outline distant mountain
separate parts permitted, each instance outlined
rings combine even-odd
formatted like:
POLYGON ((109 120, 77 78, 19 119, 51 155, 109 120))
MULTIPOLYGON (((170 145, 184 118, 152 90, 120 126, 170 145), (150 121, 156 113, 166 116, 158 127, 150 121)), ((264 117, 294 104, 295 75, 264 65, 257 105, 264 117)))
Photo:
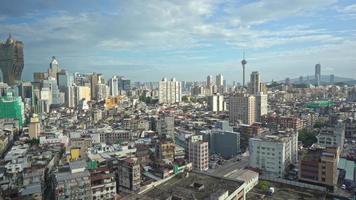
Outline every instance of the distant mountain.
MULTIPOLYGON (((290 79, 290 82, 295 84, 304 83, 313 83, 315 82, 315 78, 313 74, 312 76, 303 76, 303 82, 300 82, 300 78, 299 77, 297 78, 290 79)), ((334 76, 334 83, 342 82, 348 84, 356 84, 356 80, 351 78, 342 77, 338 76, 334 76)), ((322 75, 321 78, 320 83, 322 84, 326 84, 330 83, 330 75, 322 75)), ((277 81, 280 82, 285 82, 285 80, 281 81, 277 81)))

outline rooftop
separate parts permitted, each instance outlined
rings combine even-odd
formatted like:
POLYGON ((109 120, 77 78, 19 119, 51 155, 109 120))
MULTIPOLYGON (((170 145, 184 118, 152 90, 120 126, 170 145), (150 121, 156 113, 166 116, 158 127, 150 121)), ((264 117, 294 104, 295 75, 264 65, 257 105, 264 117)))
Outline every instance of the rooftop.
POLYGON ((244 182, 231 180, 198 173, 190 172, 188 177, 182 177, 178 175, 143 194, 146 199, 160 199, 165 200, 172 196, 178 197, 182 199, 204 199, 208 198, 216 193, 221 193, 221 191, 228 191, 229 195, 238 189, 244 182))

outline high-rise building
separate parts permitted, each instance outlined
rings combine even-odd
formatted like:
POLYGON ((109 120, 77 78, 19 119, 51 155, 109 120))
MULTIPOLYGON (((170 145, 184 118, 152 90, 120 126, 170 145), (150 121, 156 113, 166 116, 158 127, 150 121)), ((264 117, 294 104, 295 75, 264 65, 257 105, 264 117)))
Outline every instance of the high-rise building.
POLYGON ((318 87, 320 85, 321 77, 321 67, 320 63, 318 64, 316 64, 315 67, 315 83, 318 87))
POLYGON ((90 91, 91 91, 90 95, 91 99, 95 99, 97 93, 96 89, 96 85, 101 83, 105 83, 104 82, 102 75, 103 74, 101 74, 94 73, 89 76, 90 84, 90 91))
POLYGON ((266 115, 268 111, 268 98, 267 94, 264 94, 261 92, 257 93, 255 93, 255 97, 256 107, 255 105, 256 115, 255 113, 256 120, 257 122, 261 122, 261 116, 266 115))
POLYGON ((218 74, 216 77, 216 84, 218 87, 222 87, 224 85, 223 80, 224 82, 223 75, 222 74, 218 74))
POLYGON ((85 101, 90 101, 91 99, 91 91, 90 87, 86 86, 77 86, 75 87, 76 91, 75 89, 76 102, 77 104, 83 99, 87 100, 85 101))
POLYGON ((250 94, 254 95, 260 92, 261 91, 260 84, 260 76, 258 72, 256 71, 255 71, 251 73, 250 80, 250 94))
POLYGON ((22 127, 25 119, 24 112, 24 104, 21 98, 22 97, 14 97, 11 92, 7 92, 6 96, 0 97, 0 119, 17 119, 19 122, 19 126, 22 127))
POLYGON ((118 84, 119 78, 117 76, 113 76, 110 80, 109 78, 108 84, 110 89, 110 96, 118 96, 119 94, 119 88, 118 84))
POLYGON ((119 90, 126 91, 126 92, 130 90, 131 90, 131 81, 128 79, 124 77, 120 77, 118 81, 118 88, 119 90))
POLYGON ((304 83, 304 79, 303 76, 300 76, 299 79, 299 84, 303 84, 304 83))
POLYGON ((159 103, 162 104, 171 104, 181 102, 182 96, 181 82, 175 80, 177 79, 173 78, 169 81, 165 78, 163 78, 159 83, 159 103))
POLYGON ((174 131, 175 133, 174 126, 174 116, 169 114, 161 114, 157 120, 156 127, 156 131, 157 131, 159 135, 165 136, 170 138, 174 141, 175 140, 175 136, 174 131))
POLYGON ((209 111, 216 112, 220 112, 225 111, 225 107, 224 96, 219 94, 215 94, 215 95, 208 96, 208 107, 209 111))
POLYGON ((207 78, 207 84, 206 84, 208 87, 213 85, 213 76, 212 75, 208 75, 207 78))
POLYGON ((57 81, 58 87, 61 92, 64 92, 66 88, 73 85, 74 83, 74 79, 73 75, 69 73, 69 72, 65 70, 61 70, 61 71, 57 73, 57 81))
POLYGON ((201 135, 195 135, 191 137, 189 142, 188 145, 188 150, 189 154, 188 159, 189 157, 189 162, 192 162, 193 168, 201 171, 205 171, 208 170, 209 158, 209 147, 208 142, 204 142, 203 140, 203 136, 201 135))
POLYGON ((24 65, 23 44, 21 41, 17 41, 12 38, 11 34, 9 34, 9 36, 5 43, 0 42, 0 70, 2 73, 2 80, 9 85, 13 85, 17 81, 21 80, 21 76, 24 65))
POLYGON ((48 76, 53 78, 57 79, 57 72, 58 74, 61 70, 59 66, 58 60, 57 62, 55 55, 54 57, 53 55, 52 60, 50 63, 50 66, 48 70, 48 76))
POLYGON ((105 84, 97 84, 96 86, 96 90, 97 94, 96 95, 96 99, 99 101, 101 101, 105 99, 109 96, 109 87, 105 84))
POLYGON ((249 160, 249 166, 260 170, 265 174, 277 177, 284 177, 285 171, 289 164, 296 164, 298 160, 298 132, 296 131, 284 132, 280 131, 273 133, 267 133, 263 134, 259 137, 249 139, 249 147, 248 145, 250 155, 249 160))
POLYGON ((256 105, 255 101, 256 101, 254 96, 247 94, 241 93, 233 96, 230 96, 229 101, 229 120, 231 123, 235 123, 239 121, 242 121, 242 123, 251 125, 255 122, 256 116, 255 118, 256 110, 256 105))
POLYGON ((33 138, 37 138, 36 139, 40 136, 41 128, 40 122, 38 117, 35 113, 31 118, 30 120, 29 131, 29 135, 31 139, 33 138))

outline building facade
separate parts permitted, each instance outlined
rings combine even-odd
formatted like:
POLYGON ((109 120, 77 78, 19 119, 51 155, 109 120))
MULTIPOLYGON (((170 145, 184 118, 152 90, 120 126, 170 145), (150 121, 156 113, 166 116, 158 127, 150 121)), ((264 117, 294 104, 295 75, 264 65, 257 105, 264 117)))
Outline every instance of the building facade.
POLYGON ((182 97, 182 93, 181 82, 175 80, 175 78, 173 78, 169 81, 165 78, 163 78, 159 83, 159 103, 162 104, 170 104, 177 103, 181 102, 182 97))

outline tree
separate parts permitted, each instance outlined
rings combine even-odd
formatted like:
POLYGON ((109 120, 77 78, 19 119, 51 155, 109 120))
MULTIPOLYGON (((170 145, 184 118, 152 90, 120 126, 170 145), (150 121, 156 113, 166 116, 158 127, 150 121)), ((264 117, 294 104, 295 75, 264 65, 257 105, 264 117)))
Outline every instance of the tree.
POLYGON ((299 131, 298 140, 301 141, 304 146, 308 147, 317 142, 316 133, 312 131, 308 131, 307 129, 303 129, 299 131))
POLYGON ((269 182, 267 181, 263 181, 263 180, 259 182, 258 187, 259 189, 263 190, 267 190, 269 187, 269 182))

